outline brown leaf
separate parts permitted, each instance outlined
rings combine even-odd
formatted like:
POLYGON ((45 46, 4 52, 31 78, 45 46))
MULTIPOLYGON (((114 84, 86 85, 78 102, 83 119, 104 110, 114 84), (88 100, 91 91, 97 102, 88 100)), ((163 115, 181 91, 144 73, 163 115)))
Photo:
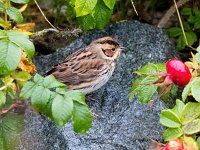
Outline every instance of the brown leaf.
POLYGON ((19 65, 18 63, 18 68, 19 68, 23 71, 25 71, 29 73, 35 73, 36 72, 36 68, 35 65, 29 62, 26 56, 26 53, 23 52, 21 58, 19 65))

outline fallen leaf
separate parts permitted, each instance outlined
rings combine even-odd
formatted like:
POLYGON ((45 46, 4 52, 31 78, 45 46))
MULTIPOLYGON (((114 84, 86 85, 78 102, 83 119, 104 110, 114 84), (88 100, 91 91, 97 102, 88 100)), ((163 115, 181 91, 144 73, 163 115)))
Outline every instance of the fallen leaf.
POLYGON ((18 63, 18 68, 19 68, 23 71, 25 71, 29 73, 35 73, 36 72, 36 68, 35 65, 29 62, 26 56, 26 53, 23 52, 21 58, 19 65, 18 63))

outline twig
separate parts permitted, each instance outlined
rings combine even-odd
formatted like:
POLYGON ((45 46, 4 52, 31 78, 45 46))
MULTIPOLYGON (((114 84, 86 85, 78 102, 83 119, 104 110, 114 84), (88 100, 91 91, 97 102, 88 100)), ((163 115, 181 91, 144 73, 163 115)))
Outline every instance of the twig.
POLYGON ((135 12, 138 17, 138 13, 134 4, 133 0, 131 0, 132 5, 135 12))
MULTIPOLYGON (((170 17, 174 14, 176 10, 174 5, 173 4, 170 8, 165 14, 159 22, 157 26, 160 28, 164 28, 166 23, 170 20, 170 17)), ((177 6, 178 8, 190 1, 191 0, 180 0, 177 2, 177 6)))
POLYGON ((18 106, 17 105, 16 103, 14 104, 12 104, 8 109, 0 111, 0 117, 4 116, 6 114, 11 111, 18 106))
POLYGON ((34 0, 35 3, 40 11, 44 18, 51 27, 57 30, 56 27, 53 26, 49 20, 48 20, 43 12, 38 4, 36 0, 34 0))
POLYGON ((189 45, 188 42, 184 29, 180 15, 178 8, 178 7, 175 0, 174 1, 174 2, 177 13, 180 24, 181 28, 184 38, 186 45, 189 45))

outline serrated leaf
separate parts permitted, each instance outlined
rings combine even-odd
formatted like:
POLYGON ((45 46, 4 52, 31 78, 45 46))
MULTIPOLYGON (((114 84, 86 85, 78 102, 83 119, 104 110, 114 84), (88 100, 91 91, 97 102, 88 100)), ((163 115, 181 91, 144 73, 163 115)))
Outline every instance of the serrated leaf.
POLYGON ((0 127, 0 149, 3 150, 12 150, 17 149, 20 143, 20 135, 21 133, 24 129, 24 117, 23 115, 19 115, 14 113, 8 113, 5 117, 1 118, 0 127))
POLYGON ((66 95, 71 98, 71 99, 79 102, 80 103, 85 104, 85 96, 81 91, 75 90, 69 90, 71 91, 67 91, 66 95))
POLYGON ((28 0, 11 0, 12 2, 20 4, 26 4, 30 1, 28 0))
POLYGON ((31 103, 34 109, 39 112, 44 112, 45 108, 47 108, 47 106, 51 99, 51 91, 48 89, 42 86, 37 86, 32 93, 31 98, 31 103))
POLYGON ((197 52, 195 55, 195 57, 198 63, 200 64, 200 52, 197 52))
POLYGON ((181 11, 181 15, 186 16, 191 16, 192 14, 192 8, 184 7, 181 11))
POLYGON ((200 81, 198 81, 194 82, 191 86, 191 91, 192 95, 195 99, 196 101, 200 102, 200 81))
POLYGON ((164 63, 157 63, 159 64, 155 64, 157 68, 157 71, 160 72, 166 72, 166 64, 164 63))
POLYGON ((116 0, 103 0, 105 4, 109 9, 113 9, 116 2, 116 0))
POLYGON ((0 49, 0 75, 4 75, 9 73, 15 70, 16 69, 21 57, 22 51, 19 47, 9 41, 10 40, 3 39, 0 40, 0 46, 1 44, 0 49))
POLYGON ((182 33, 182 32, 180 28, 178 27, 172 27, 167 30, 167 35, 168 33, 169 37, 177 37, 183 34, 182 33))
POLYGON ((140 69, 134 72, 137 74, 140 75, 146 74, 153 73, 157 72, 157 68, 156 64, 150 63, 147 64, 140 69))
POLYGON ((194 24, 194 28, 195 30, 200 29, 200 19, 198 17, 198 21, 197 19, 194 24))
POLYGON ((74 101, 74 105, 72 117, 72 120, 74 131, 79 133, 82 134, 86 133, 89 129, 91 127, 92 119, 91 112, 89 110, 88 106, 78 102, 79 101, 74 101))
POLYGON ((182 95, 182 100, 185 101, 188 95, 191 91, 191 86, 192 88, 193 81, 191 81, 184 87, 181 97, 182 95))
POLYGON ((6 96, 4 92, 2 91, 0 91, 0 108, 5 104, 6 100, 6 96))
POLYGON ((28 73, 24 71, 19 71, 21 72, 18 72, 14 74, 13 75, 14 79, 18 80, 19 81, 26 81, 30 79, 31 77, 32 76, 28 73))
POLYGON ((190 31, 191 32, 187 31, 189 32, 185 32, 188 42, 189 46, 192 46, 197 40, 197 36, 194 32, 190 31))
POLYGON ((137 87, 132 91, 130 92, 132 93, 136 93, 139 100, 142 104, 145 104, 152 99, 153 96, 157 89, 157 86, 151 85, 148 84, 151 83, 158 79, 158 77, 154 76, 148 76, 144 78, 143 78, 137 87))
POLYGON ((0 3, 0 12, 3 12, 5 8, 5 6, 1 1, 0 3))
POLYGON ((184 21, 183 22, 183 26, 185 31, 190 31, 191 29, 190 24, 188 22, 184 21))
POLYGON ((177 128, 181 126, 181 125, 180 121, 178 117, 172 110, 168 109, 166 110, 162 110, 160 116, 160 123, 165 126, 171 128, 177 128))
POLYGON ((75 3, 76 18, 77 17, 83 16, 87 15, 92 12, 92 11, 96 5, 97 4, 97 0, 76 0, 75 3))
POLYGON ((17 9, 13 7, 11 7, 7 8, 7 11, 6 11, 10 18, 14 20, 18 23, 22 23, 23 21, 23 17, 20 11, 17 9))
POLYGON ((200 103, 196 103, 188 102, 184 108, 182 112, 181 117, 180 119, 182 124, 184 125, 194 120, 198 117, 199 117, 200 113, 200 103))
POLYGON ((181 129, 182 128, 169 128, 165 130, 163 134, 163 138, 165 141, 169 141, 174 139, 183 135, 183 133, 181 129))
POLYGON ((62 95, 65 95, 66 93, 66 88, 64 87, 59 87, 57 88, 56 89, 56 93, 58 93, 62 95))
POLYGON ((85 16, 79 17, 77 18, 80 25, 83 30, 85 31, 93 29, 96 27, 96 22, 94 17, 90 14, 85 16))
POLYGON ((183 126, 183 131, 184 133, 189 135, 194 134, 200 132, 200 119, 196 119, 194 120, 191 122, 190 122, 183 126))
POLYGON ((104 26, 108 23, 110 19, 112 14, 112 10, 107 7, 104 3, 103 0, 98 0, 97 4, 93 11, 94 12, 93 15, 95 19, 96 25, 96 27, 100 29, 104 28, 104 26))
POLYGON ((44 83, 43 83, 46 88, 51 88, 62 87, 66 87, 66 85, 62 83, 57 80, 56 79, 53 75, 50 75, 44 78, 44 83))
POLYGON ((198 147, 197 143, 195 141, 192 137, 185 136, 183 137, 184 145, 184 149, 189 150, 199 150, 198 147))
POLYGON ((40 76, 42 75, 36 74, 35 73, 34 79, 33 79, 36 84, 39 85, 43 85, 44 77, 40 76))
POLYGON ((128 97, 129 98, 129 102, 132 102, 134 96, 136 92, 136 89, 140 86, 140 82, 144 79, 144 77, 140 77, 138 78, 134 81, 132 85, 131 90, 128 97))
POLYGON ((173 109, 171 109, 176 115, 179 119, 180 118, 183 110, 184 110, 185 105, 181 100, 177 99, 176 102, 176 104, 173 109))
POLYGON ((20 94, 20 98, 24 99, 25 100, 26 100, 31 97, 32 94, 35 88, 37 87, 35 83, 30 81, 26 83, 21 90, 20 94))
POLYGON ((68 121, 71 118, 73 109, 73 102, 71 98, 70 97, 65 95, 64 97, 58 94, 57 94, 54 99, 52 105, 52 114, 55 122, 60 128, 64 126, 68 121))
POLYGON ((29 39, 29 38, 25 33, 12 30, 8 30, 10 31, 7 31, 7 35, 10 41, 15 44, 19 47, 24 51, 25 51, 28 57, 29 61, 31 60, 34 55, 35 49, 33 44, 29 39))
POLYGON ((180 50, 184 49, 186 45, 185 40, 183 35, 182 36, 181 34, 177 40, 177 46, 176 46, 178 50, 180 50))

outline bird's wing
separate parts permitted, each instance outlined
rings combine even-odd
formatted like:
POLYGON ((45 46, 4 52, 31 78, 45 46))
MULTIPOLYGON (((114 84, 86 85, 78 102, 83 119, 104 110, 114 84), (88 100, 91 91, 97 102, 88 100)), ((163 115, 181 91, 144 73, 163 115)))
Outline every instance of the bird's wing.
POLYGON ((52 70, 50 70, 48 74, 52 74, 53 75, 59 80, 69 86, 75 86, 86 83, 92 83, 96 78, 100 76, 102 72, 104 72, 107 68, 107 64, 106 66, 105 60, 98 58, 99 57, 90 51, 85 50, 83 51, 79 51, 71 55, 63 62, 54 67, 52 70))

